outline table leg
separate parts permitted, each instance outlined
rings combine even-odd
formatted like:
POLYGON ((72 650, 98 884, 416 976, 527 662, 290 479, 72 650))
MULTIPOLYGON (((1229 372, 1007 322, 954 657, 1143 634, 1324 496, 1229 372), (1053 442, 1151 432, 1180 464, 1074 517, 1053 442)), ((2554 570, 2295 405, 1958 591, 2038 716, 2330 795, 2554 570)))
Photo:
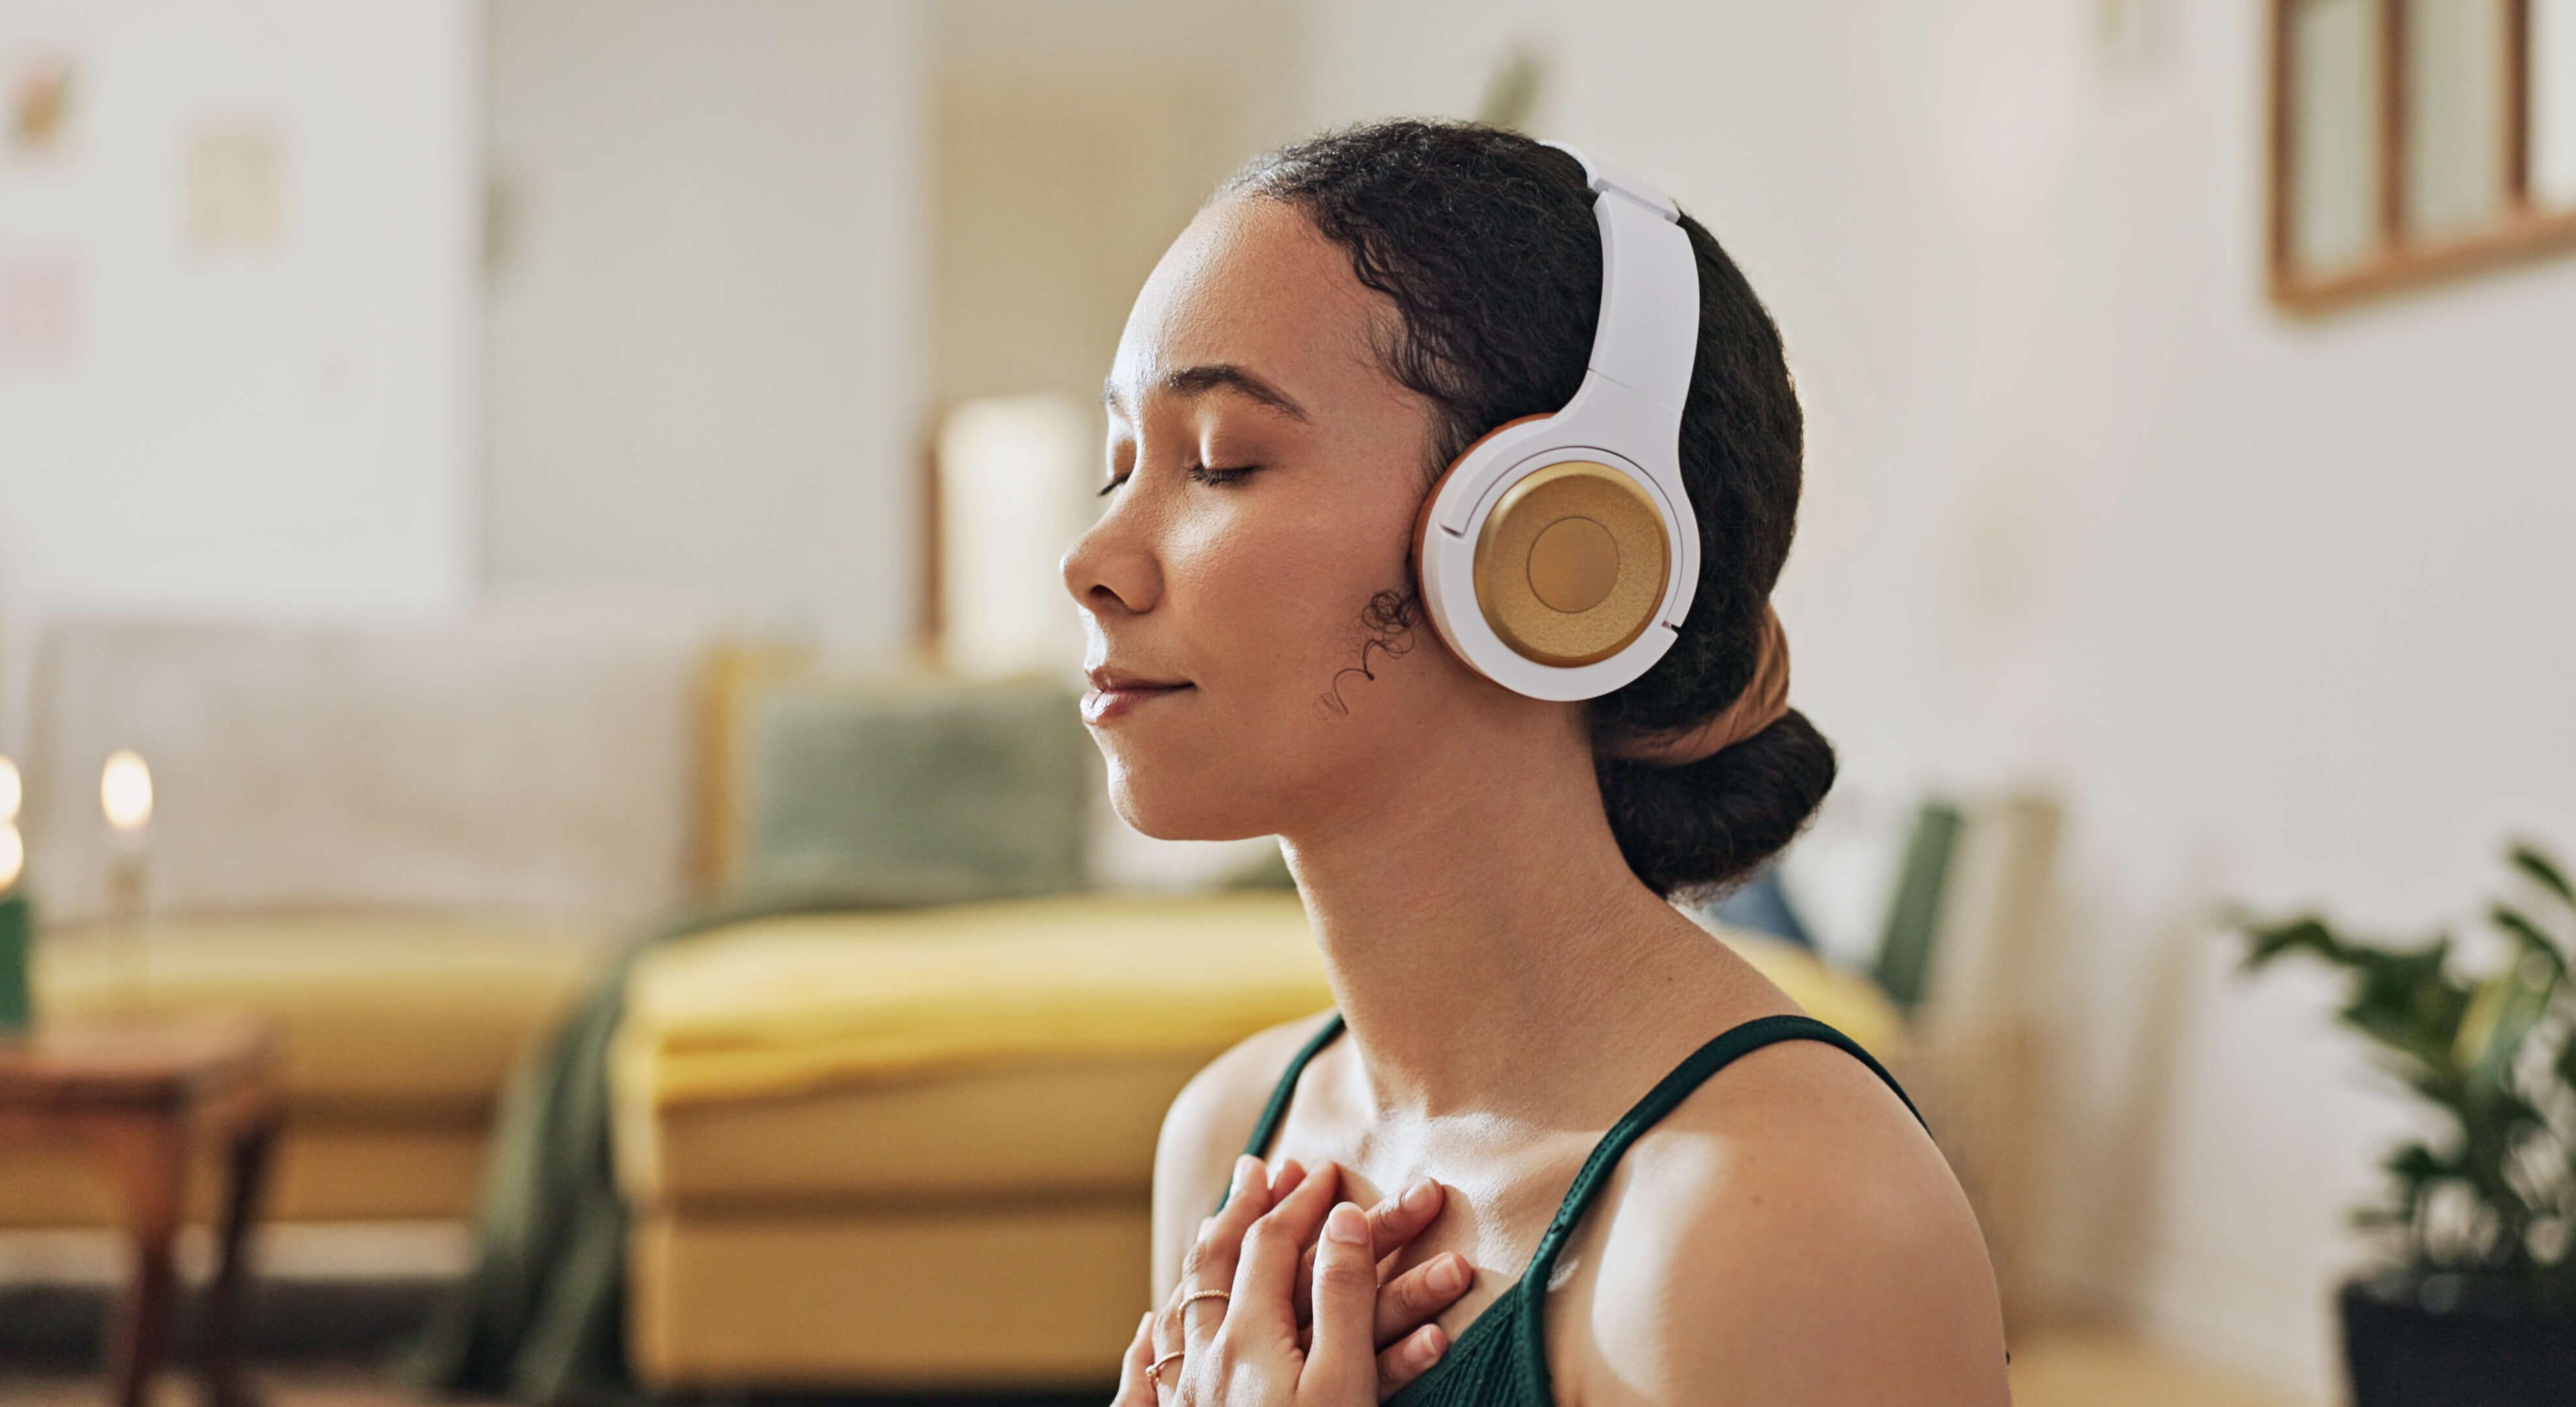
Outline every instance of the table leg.
POLYGON ((126 1230, 133 1258, 133 1276, 119 1310, 110 1345, 111 1400, 119 1407, 148 1407, 155 1376, 167 1338, 176 1285, 173 1245, 181 1221, 186 1171, 186 1128, 175 1110, 162 1114, 139 1114, 104 1131, 102 1141, 123 1194, 126 1230))
POLYGON ((247 1275, 246 1259, 250 1231, 257 1221, 280 1119, 273 1109, 253 1118, 237 1135, 230 1150, 226 1199, 219 1228, 218 1267, 206 1299, 202 1323, 202 1369, 207 1407, 256 1407, 258 1398, 243 1374, 239 1348, 241 1303, 247 1275))

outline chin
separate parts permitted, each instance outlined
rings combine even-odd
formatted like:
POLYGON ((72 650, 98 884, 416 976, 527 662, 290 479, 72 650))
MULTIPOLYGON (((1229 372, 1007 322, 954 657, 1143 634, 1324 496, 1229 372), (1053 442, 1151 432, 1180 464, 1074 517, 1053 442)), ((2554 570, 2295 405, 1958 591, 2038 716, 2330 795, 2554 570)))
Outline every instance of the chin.
POLYGON ((1108 787, 1116 814, 1140 834, 1162 841, 1229 841, 1272 834, 1274 829, 1246 806, 1242 778, 1177 774, 1169 770, 1142 770, 1125 765, 1114 752, 1108 753, 1108 787))

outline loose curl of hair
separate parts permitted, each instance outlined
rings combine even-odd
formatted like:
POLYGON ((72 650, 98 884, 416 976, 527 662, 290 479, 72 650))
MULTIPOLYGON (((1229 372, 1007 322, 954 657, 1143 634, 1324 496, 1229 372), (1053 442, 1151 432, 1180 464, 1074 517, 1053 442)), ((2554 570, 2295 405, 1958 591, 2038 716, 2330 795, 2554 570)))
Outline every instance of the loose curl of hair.
MULTIPOLYGON (((1608 750, 1634 735, 1694 725, 1727 707, 1754 677, 1765 605, 1791 545, 1801 484, 1802 416, 1775 324, 1738 269, 1701 223, 1684 211, 1680 221, 1697 259, 1701 332, 1680 430, 1679 465, 1699 523, 1702 546, 1698 592, 1674 646, 1639 679, 1586 705, 1596 773, 1610 826, 1629 866, 1659 896, 1697 898, 1740 880, 1793 839, 1813 815, 1836 777, 1834 750, 1799 711, 1695 764, 1672 766, 1613 757, 1608 750)), ((1561 409, 1584 379, 1599 312, 1601 254, 1598 227, 1579 161, 1518 133, 1467 122, 1393 120, 1341 128, 1260 156, 1217 188, 1288 203, 1346 251, 1360 283, 1389 297, 1399 317, 1376 334, 1377 354, 1390 375, 1436 407, 1438 428, 1424 465, 1426 487, 1481 434, 1512 418, 1561 409)), ((1420 619, 1410 593, 1393 619, 1420 619)))

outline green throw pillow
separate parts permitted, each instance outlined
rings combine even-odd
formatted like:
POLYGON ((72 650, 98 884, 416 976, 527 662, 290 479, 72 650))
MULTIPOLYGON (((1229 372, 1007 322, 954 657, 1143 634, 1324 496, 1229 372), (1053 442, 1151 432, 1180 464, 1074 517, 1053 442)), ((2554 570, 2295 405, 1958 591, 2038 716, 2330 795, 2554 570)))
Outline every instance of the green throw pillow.
POLYGON ((772 893, 894 893, 963 901, 1065 892, 1084 887, 1087 816, 1095 749, 1080 721, 1076 693, 1055 683, 816 683, 781 685, 762 699, 747 721, 744 851, 737 877, 744 889, 772 893))

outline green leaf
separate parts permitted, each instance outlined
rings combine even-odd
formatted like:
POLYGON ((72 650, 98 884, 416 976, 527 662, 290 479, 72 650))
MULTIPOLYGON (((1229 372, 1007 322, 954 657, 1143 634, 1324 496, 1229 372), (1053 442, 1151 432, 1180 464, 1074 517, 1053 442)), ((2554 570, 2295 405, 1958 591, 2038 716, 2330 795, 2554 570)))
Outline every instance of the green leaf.
POLYGON ((2472 1096, 2503 1090, 2529 1034, 2544 1015, 2559 986, 2559 973, 2547 971, 2537 983, 2524 979, 2522 962, 2518 959, 2481 982, 2468 1012, 2464 1016, 2451 1054, 2454 1065, 2463 1072, 2472 1096))
POLYGON ((2346 948, 2342 957, 2357 973, 2351 997, 2339 1014, 2353 1027, 2435 1069, 2449 1069, 2463 1020, 2469 1013, 2473 993, 2448 975, 2444 965, 2451 939, 2444 935, 2426 948, 2394 952, 2371 948, 2346 948))
POLYGON ((2392 1152, 2382 1163, 2386 1170, 2411 1184, 2420 1184, 2452 1173, 2453 1167, 2425 1144, 2417 1142, 2407 1144, 2392 1152))
POLYGON ((2475 1068, 2485 1059, 2497 1035, 2501 1018, 2516 984, 2513 970, 2508 967, 2491 974, 2476 985, 2472 1000, 2464 1013, 2448 1054, 2453 1067, 2465 1071, 2475 1068))
POLYGON ((2561 870, 2529 844, 2517 842, 2510 850, 2511 863, 2539 882, 2572 907, 2576 907, 2576 888, 2561 870))
POLYGON ((2541 955, 2560 973, 2565 973, 2568 965, 2556 942, 2531 920, 2503 903, 2492 905, 2490 913, 2494 922, 2514 935, 2525 951, 2541 955))
POLYGON ((2429 1028, 2406 1003, 2375 1003, 2365 999, 2343 1007, 2339 1014, 2349 1024, 2384 1045, 2434 1070, 2450 1070, 2451 1033, 2429 1028))
POLYGON ((2331 962, 2344 962, 2346 950, 2322 921, 2312 916, 2302 916, 2282 923, 2247 922, 2240 925, 2251 940, 2247 954, 2238 967, 2240 971, 2254 970, 2288 953, 2307 950, 2331 962))

